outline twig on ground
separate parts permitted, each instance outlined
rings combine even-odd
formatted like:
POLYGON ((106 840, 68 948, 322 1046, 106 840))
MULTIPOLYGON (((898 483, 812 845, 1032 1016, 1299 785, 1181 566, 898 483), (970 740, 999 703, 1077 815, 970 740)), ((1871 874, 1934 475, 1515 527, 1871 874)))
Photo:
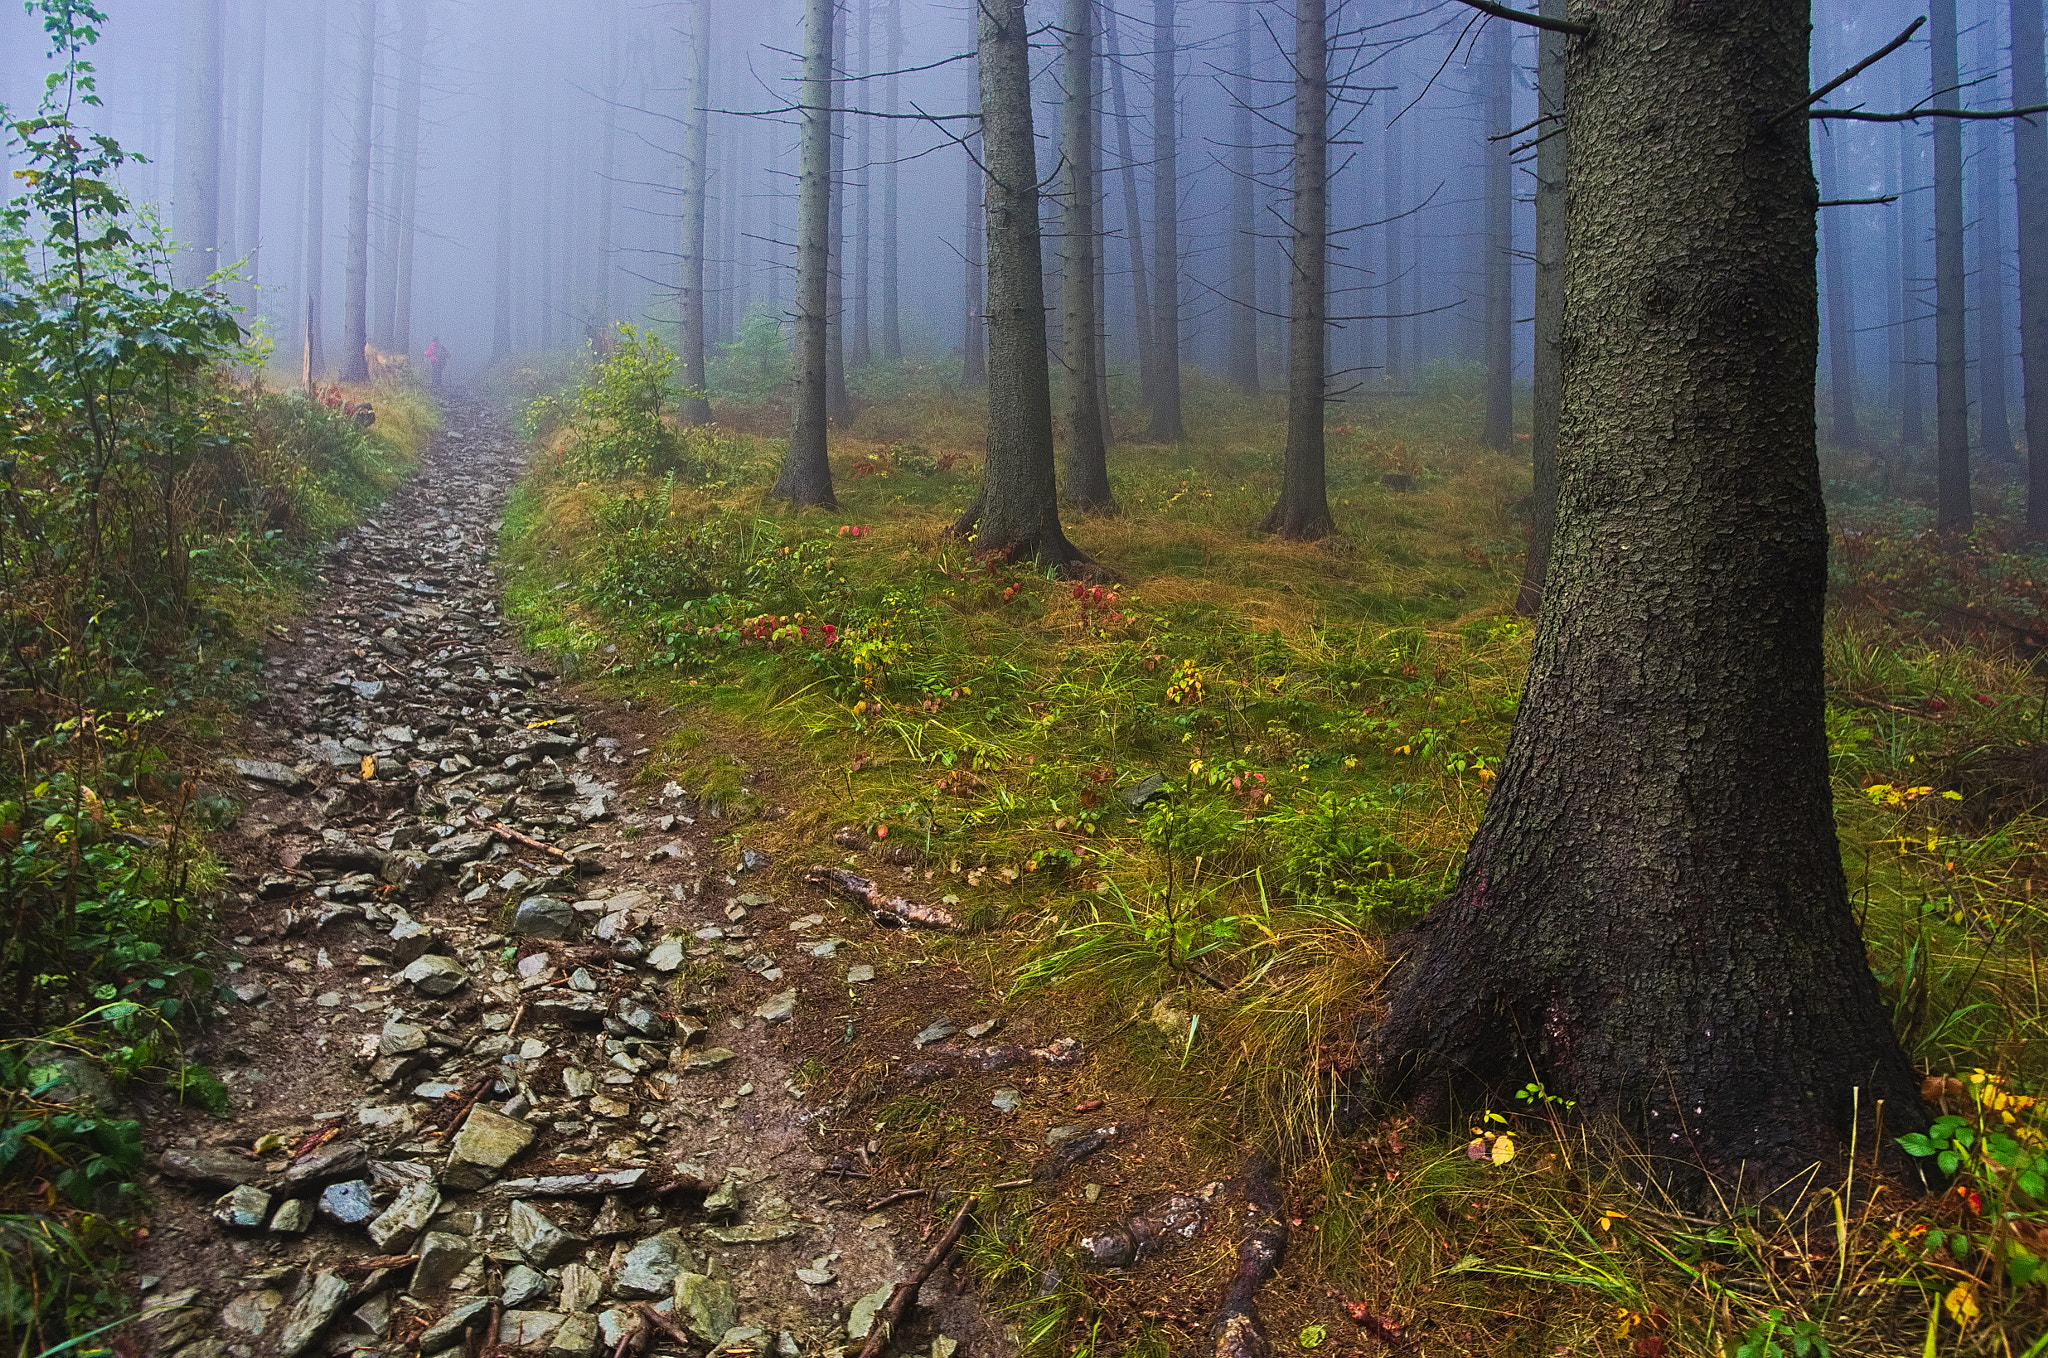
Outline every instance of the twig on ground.
POLYGON ((955 929, 958 922, 952 914, 938 907, 915 904, 903 898, 886 896, 872 880, 843 869, 815 865, 803 874, 807 882, 826 886, 845 896, 868 905, 874 913, 875 922, 887 924, 903 924, 936 929, 955 929))
POLYGON ((885 1195, 868 1204, 865 1210, 872 1212, 891 1205, 913 1198, 923 1196, 929 1193, 929 1189, 912 1187, 899 1190, 885 1195))
POLYGON ((962 1205, 947 1229, 910 1278, 896 1285, 885 1305, 876 1315, 858 1358, 879 1358, 924 1282, 941 1266, 962 1235, 978 1199, 970 1196, 962 1205))

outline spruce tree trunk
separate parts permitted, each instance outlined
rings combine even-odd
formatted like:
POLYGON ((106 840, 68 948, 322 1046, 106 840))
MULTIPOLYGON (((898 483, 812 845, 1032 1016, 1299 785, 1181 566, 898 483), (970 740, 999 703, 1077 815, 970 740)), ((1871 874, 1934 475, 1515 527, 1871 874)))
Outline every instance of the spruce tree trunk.
MULTIPOLYGON (((1839 447, 1853 450, 1862 444, 1857 412, 1854 341, 1855 313, 1841 212, 1848 209, 1821 209, 1822 261, 1824 265, 1831 439, 1839 447)), ((1825 122, 1816 122, 1813 134, 1817 140, 1816 159, 1822 198, 1841 198, 1834 129, 1825 122)))
MULTIPOLYGON (((1901 391, 1899 401, 1902 446, 1913 449, 1925 446, 1925 372, 1926 362, 1925 323, 1929 316, 1924 298, 1927 280, 1921 274, 1924 217, 1917 208, 1921 196, 1914 191, 1926 182, 1921 177, 1916 124, 1899 124, 1899 201, 1895 209, 1899 218, 1899 278, 1903 359, 1899 375, 1901 391)), ((1909 107, 1920 97, 1915 81, 1901 74, 1898 107, 1909 107)))
POLYGON ((1097 15, 1094 0, 1064 0, 1062 59, 1062 153, 1065 183, 1061 234, 1062 354, 1067 432, 1063 464, 1065 501, 1084 512, 1115 512, 1116 505, 1107 475, 1097 349, 1100 331, 1096 285, 1097 272, 1099 179, 1095 153, 1099 143, 1094 76, 1097 15))
POLYGON ((1408 318, 1404 314, 1404 297, 1411 295, 1403 272, 1407 266, 1403 244, 1404 220, 1400 214, 1409 206, 1401 200, 1405 184, 1402 128, 1396 120, 1401 100, 1391 99, 1383 140, 1385 198, 1383 256, 1385 328, 1384 343, 1384 380, 1391 389, 1403 389, 1407 381, 1407 354, 1405 344, 1408 318))
POLYGON ((691 19, 689 105, 685 113, 684 181, 681 202, 681 379, 685 392, 681 412, 683 422, 694 425, 710 423, 713 415, 704 394, 708 381, 706 365, 706 298, 705 293, 706 193, 710 107, 710 29, 712 0, 695 0, 691 19))
POLYGON ((426 36, 426 0, 406 0, 400 44, 400 76, 397 89, 398 119, 394 172, 393 232, 390 349, 395 354, 410 355, 419 172, 420 125, 423 94, 423 65, 426 36))
POLYGON ((977 38, 987 231, 988 428, 983 480, 977 500, 953 529, 970 538, 977 553, 1065 571, 1083 567, 1088 559, 1065 538, 1058 516, 1039 217, 1040 207, 1030 79, 1029 27, 1023 0, 981 0, 977 38))
MULTIPOLYGON (((1961 126, 1956 118, 1933 119, 1935 241, 1937 450, 1936 455, 1937 528, 1946 533, 1966 532, 1972 525, 1966 354, 1966 293, 1961 126)), ((1944 101, 1957 98, 1960 85, 1955 0, 1929 0, 1931 81, 1933 98, 1944 101)))
MULTIPOLYGON (((2048 118, 2013 119, 2012 127, 2017 229, 2022 384, 2028 468, 2027 529, 2031 538, 2048 538, 2048 118)), ((2048 102, 2048 67, 2044 67, 2043 0, 2010 0, 2013 99, 2020 108, 2048 102)))
POLYGON ((1503 135, 1512 130, 1510 37, 1505 23, 1489 23, 1484 43, 1485 116, 1489 138, 1485 155, 1485 272, 1486 294, 1485 335, 1486 407, 1481 442, 1498 451, 1509 450, 1513 437, 1514 349, 1512 208, 1513 194, 1508 140, 1503 135))
POLYGON ((1254 22, 1251 0, 1237 0, 1233 52, 1235 84, 1231 155, 1231 291, 1233 295, 1230 317, 1228 378, 1242 394, 1260 394, 1258 339, 1254 145, 1259 133, 1254 107, 1261 102, 1252 69, 1252 26, 1254 22))
POLYGON ((987 348, 984 287, 983 173, 974 156, 975 138, 971 133, 966 145, 970 153, 966 168, 966 181, 963 211, 963 299, 962 382, 967 389, 977 389, 987 381, 987 348))
POLYGON ((305 124, 307 132, 302 260, 303 322, 302 380, 310 392, 312 382, 326 370, 322 340, 325 257, 325 162, 327 71, 326 67, 328 0, 314 0, 310 21, 312 35, 308 53, 305 124))
POLYGON ((1318 540, 1335 529, 1326 494, 1325 417, 1327 343, 1328 167, 1327 163, 1328 47, 1325 0, 1295 0, 1294 94, 1288 396, 1286 435, 1279 500, 1260 527, 1290 540, 1318 540))
MULTIPOLYGON (((1529 546, 1515 608, 1522 617, 1535 617, 1540 611, 1554 531, 1557 503, 1558 424, 1562 400, 1562 333, 1564 304, 1565 194, 1568 171, 1568 140, 1562 120, 1566 110, 1565 59, 1566 34, 1542 30, 1538 36, 1537 98, 1539 115, 1550 119, 1533 130, 1536 138, 1534 203, 1535 219, 1532 403, 1532 484, 1529 546)), ((1540 12, 1549 17, 1565 18, 1566 0, 1543 0, 1540 12)))
MULTIPOLYGON (((854 415, 845 373, 844 300, 844 272, 845 142, 844 115, 837 111, 845 107, 845 80, 835 74, 831 87, 830 123, 831 171, 829 179, 826 366, 828 413, 832 425, 842 429, 850 426, 854 415)), ((837 4, 831 14, 832 23, 837 23, 837 4)), ((834 36, 835 63, 840 42, 834 36)))
MULTIPOLYGON (((2004 132, 1995 120, 1975 124, 1979 152, 1975 188, 1977 225, 1976 252, 1979 444, 1986 457, 2010 465, 2017 457, 2009 416, 2008 373, 2010 346, 2006 309, 2005 197, 1999 167, 2003 159, 2001 141, 2004 132)), ((1983 25, 1979 70, 1995 69, 1996 48, 1991 24, 1983 25)))
POLYGON ((1152 82, 1154 283, 1152 298, 1154 318, 1154 393, 1147 439, 1160 442, 1178 442, 1186 440, 1181 401, 1180 352, 1177 136, 1177 67, 1176 0, 1153 0, 1152 82))
POLYGON ((377 0, 358 0, 357 13, 359 27, 355 76, 354 119, 349 177, 348 212, 344 289, 343 347, 341 377, 344 382, 364 383, 368 381, 370 234, 370 182, 374 147, 373 130, 375 103, 377 0))
POLYGON ((1842 872, 1829 782, 1822 647, 1828 533, 1812 422, 1817 336, 1813 181, 1804 124, 1770 117, 1808 91, 1806 5, 1721 6, 1710 24, 1667 0, 1610 0, 1574 9, 1599 31, 1568 43, 1572 136, 1560 502, 1554 557, 1521 708, 1492 794, 1452 892, 1410 937, 1368 1054, 1382 1090, 1440 1121, 1503 1106, 1533 1078, 1595 1128, 1627 1133, 1676 1179, 1706 1171, 1750 1198, 1803 1191, 1810 1166, 1839 1167, 1851 1141, 1904 1170, 1890 1138, 1926 1125, 1915 1074, 1895 1039, 1869 968, 1842 872))
POLYGON ((1147 261, 1135 159, 1118 37, 1118 21, 1113 11, 1107 12, 1104 33, 1117 133, 1117 143, 1123 199, 1123 209, 1133 300, 1133 324, 1138 360, 1141 403, 1150 411, 1155 399, 1154 321, 1151 308, 1147 261))
POLYGON ((241 170, 237 178, 238 195, 237 228, 243 260, 243 305, 253 313, 260 307, 260 269, 262 249, 262 190, 264 147, 265 89, 268 10, 266 0, 252 0, 248 12, 250 52, 242 127, 241 170))
MULTIPOLYGON (((883 189, 880 274, 881 292, 879 305, 883 356, 890 364, 899 364, 903 357, 900 310, 900 254, 899 231, 900 181, 898 119, 900 77, 892 73, 885 80, 885 111, 890 115, 883 128, 884 185, 883 189)), ((888 70, 895 73, 903 67, 903 40, 901 0, 885 0, 887 33, 886 61, 888 70)))
POLYGON ((173 224, 179 245, 174 271, 179 287, 202 287, 207 276, 220 267, 225 16, 223 0, 184 0, 182 15, 184 35, 181 77, 177 105, 176 152, 173 224))
POLYGON ((615 320, 612 307, 612 247, 615 211, 617 162, 617 110, 623 96, 622 49, 623 39, 618 0, 609 0, 606 11, 606 102, 601 133, 599 194, 595 232, 595 270, 592 302, 595 320, 599 326, 608 330, 615 320))
MULTIPOLYGON (((854 249, 854 291, 848 358, 856 369, 867 367, 873 360, 871 303, 874 297, 871 264, 873 254, 872 153, 872 120, 863 116, 859 121, 856 158, 860 168, 858 183, 844 186, 842 191, 851 191, 855 204, 854 249)), ((858 70, 862 76, 872 76, 874 69, 871 58, 871 0, 860 0, 857 6, 858 70)), ((869 101, 869 80, 861 81, 859 101, 864 105, 869 101)))
POLYGON ((828 397, 828 322, 832 170, 833 0, 805 0, 800 106, 801 113, 799 149, 796 332, 797 363, 794 423, 781 471, 771 496, 805 506, 836 508, 827 453, 828 397))

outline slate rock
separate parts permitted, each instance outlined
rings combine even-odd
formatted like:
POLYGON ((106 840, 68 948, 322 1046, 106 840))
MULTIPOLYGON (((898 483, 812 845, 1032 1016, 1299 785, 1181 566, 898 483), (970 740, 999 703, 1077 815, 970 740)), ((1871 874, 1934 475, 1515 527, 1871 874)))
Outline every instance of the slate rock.
POLYGON ((788 1021, 793 1015, 796 1007, 798 992, 794 989, 789 989, 773 996, 754 1010, 755 1016, 768 1023, 778 1023, 788 1021))
POLYGON ((524 1264, 515 1264, 505 1271, 501 1283, 500 1300, 502 1305, 508 1309, 522 1307, 527 1302, 544 1295, 550 1290, 550 1283, 547 1277, 524 1264))
POLYGON ((685 1062, 685 1069, 690 1071, 714 1069, 736 1059, 737 1053, 731 1049, 722 1047, 714 1047, 692 1051, 685 1062))
POLYGON ((442 1179, 450 1187, 461 1190, 480 1188, 491 1181, 503 1167, 531 1144, 536 1130, 528 1123, 479 1106, 472 1110, 454 1141, 442 1179))
POLYGON ((225 762, 244 778, 282 788, 288 791, 296 791, 309 786, 307 779, 294 769, 274 761, 243 758, 230 758, 225 762))
POLYGON ((370 1220, 375 1213, 369 1184, 362 1180, 354 1180, 330 1185, 322 1191, 317 1206, 318 1213, 344 1225, 358 1225, 370 1220))
POLYGON ((214 1219, 222 1225, 233 1229, 252 1230, 263 1226, 270 1216, 271 1198, 268 1193, 251 1185, 241 1185, 225 1194, 215 1203, 212 1213, 214 1219))
POLYGON ((443 1292, 454 1278, 476 1258, 478 1252, 474 1244, 464 1237, 445 1231, 428 1231, 417 1248, 419 1260, 408 1290, 416 1297, 429 1297, 443 1292))
POLYGON ((596 1351, 599 1341, 599 1324, 595 1315, 571 1313, 565 1315, 551 1337, 546 1353, 548 1358, 587 1358, 596 1351))
POLYGON ((420 994, 431 997, 445 996, 467 984, 470 978, 467 972, 452 959, 434 954, 426 954, 413 961, 399 974, 399 978, 411 984, 420 994))
POLYGON ((283 1234, 303 1234, 311 1227, 314 1215, 313 1200, 306 1198, 294 1198, 286 1201, 277 1208, 270 1221, 270 1231, 283 1234))
POLYGON ((514 1243, 534 1267, 549 1268, 573 1258, 583 1250, 585 1244, 580 1238, 564 1230, 550 1218, 529 1203, 522 1200, 512 1202, 506 1223, 514 1243))
POLYGON ((686 1251, 680 1230, 669 1229, 643 1240, 627 1253, 613 1281, 619 1295, 633 1297, 665 1297, 671 1295, 686 1251))
POLYGON ((720 1243, 732 1245, 753 1245, 774 1243, 794 1238, 798 1231, 794 1224, 786 1223, 754 1224, 727 1227, 706 1227, 703 1232, 705 1236, 720 1243))
POLYGON ((1133 810, 1140 809, 1164 794, 1164 775, 1154 773, 1134 784, 1119 791, 1126 806, 1133 810))
POLYGON ((169 1178, 208 1187, 229 1188, 250 1184, 266 1176, 263 1164, 224 1150, 171 1148, 164 1151, 159 1160, 159 1168, 169 1178))
POLYGON ((369 1163, 368 1151, 361 1143, 353 1141, 337 1141, 315 1149, 295 1159, 283 1175, 281 1183, 286 1188, 311 1187, 360 1178, 369 1163))
POLYGON ((515 912, 511 927, 514 932, 547 939, 561 939, 567 937, 575 928, 576 918, 573 906, 570 902, 551 896, 532 896, 522 901, 515 912))
POLYGON ((502 1313, 497 1341, 501 1346, 524 1347, 539 1344, 550 1339, 565 1319, 561 1313, 529 1310, 513 1310, 502 1313))
POLYGON ((687 956, 687 946, 684 939, 672 935, 664 937, 649 953, 646 961, 655 970, 662 973, 671 973, 680 968, 687 956))
POLYGON ((331 1271, 323 1271, 316 1276, 304 1295, 293 1309, 280 1338, 278 1350, 279 1358, 295 1358, 309 1346, 320 1331, 334 1315, 352 1288, 346 1279, 331 1271))
POLYGON ((373 1242, 381 1249, 389 1248, 394 1242, 407 1241, 427 1225, 440 1203, 440 1190, 430 1181, 413 1183, 402 1190, 390 1206, 369 1224, 368 1231, 373 1242))
POLYGON ((276 1290, 263 1289, 242 1293, 230 1301, 220 1312, 219 1321, 223 1327, 252 1338, 262 1337, 284 1303, 284 1296, 276 1290))
POLYGON ((592 1310, 602 1296, 604 1288, 602 1276, 594 1269, 580 1263, 570 1263, 561 1268, 558 1304, 560 1310, 570 1313, 592 1310))
POLYGON ((677 1275, 674 1290, 674 1310, 691 1333, 708 1344, 717 1344, 739 1321, 739 1297, 735 1285, 729 1280, 704 1274, 685 1272, 677 1275))
POLYGON ((894 1283, 885 1281, 873 1291, 857 1299, 850 1309, 846 1330, 849 1338, 855 1340, 865 1340, 874 1326, 878 1313, 887 1303, 894 1289, 894 1283))
POLYGON ((420 1334, 415 1342, 418 1353, 435 1354, 440 1352, 441 1347, 456 1340, 464 1328, 474 1322, 481 1323, 490 1304, 489 1299, 477 1299, 454 1307, 420 1334))

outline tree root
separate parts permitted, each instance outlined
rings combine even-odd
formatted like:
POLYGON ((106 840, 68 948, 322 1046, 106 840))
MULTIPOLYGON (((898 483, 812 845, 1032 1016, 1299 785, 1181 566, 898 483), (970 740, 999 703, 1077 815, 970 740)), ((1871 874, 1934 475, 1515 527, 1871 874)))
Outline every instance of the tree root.
POLYGON ((1279 1189, 1273 1178, 1277 1166, 1263 1154, 1254 1154, 1233 1186, 1244 1207, 1244 1225, 1237 1252, 1238 1264, 1211 1323, 1216 1358, 1265 1358, 1271 1349, 1257 1314, 1255 1297, 1260 1286, 1275 1273, 1289 1243, 1289 1230, 1279 1189))

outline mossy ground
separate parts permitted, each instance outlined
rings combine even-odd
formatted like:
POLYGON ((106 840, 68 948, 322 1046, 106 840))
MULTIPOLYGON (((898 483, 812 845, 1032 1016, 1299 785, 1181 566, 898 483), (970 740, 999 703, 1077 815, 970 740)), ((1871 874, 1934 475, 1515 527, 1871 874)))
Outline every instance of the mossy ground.
MULTIPOLYGON (((728 406, 683 475, 602 482, 569 480, 559 469, 574 420, 551 430, 505 527, 510 607, 534 641, 617 695, 676 714, 658 771, 705 798, 784 865, 832 861, 834 829, 855 826, 897 890, 957 911, 971 932, 928 948, 990 989, 1058 1014, 1096 1050, 1089 1080, 1148 1111, 1146 1155, 1178 1164, 1182 1180, 1231 1174, 1246 1144, 1308 1146, 1288 1181, 1297 1245, 1267 1304, 1278 1347, 1539 1354, 2023 1353, 2048 1326, 2040 1284, 2020 1285, 2012 1248, 2048 1255, 2048 1216, 2009 1166, 1978 1165, 1979 1196, 1918 1201, 1815 1183, 1802 1213, 1764 1219, 1734 1206, 1705 1218, 1658 1199, 1636 1168, 1585 1143, 1560 1108, 1535 1095, 1475 1130, 1515 1138, 1512 1161, 1473 1160, 1468 1137, 1386 1122, 1333 1142, 1324 1119, 1382 968, 1382 942, 1441 893, 1475 824, 1515 711, 1531 628, 1508 613, 1521 566, 1527 461, 1476 446, 1477 395, 1449 369, 1416 393, 1360 400, 1332 419, 1330 496, 1340 532, 1318 545, 1283 544, 1253 531, 1275 494, 1281 406, 1192 383, 1185 446, 1117 445, 1111 475, 1122 514, 1069 519, 1068 535, 1114 574, 1114 584, 1083 587, 981 562, 946 530, 974 494, 980 417, 970 395, 904 376, 831 449, 839 512, 793 512, 763 498, 778 452, 773 408, 728 406), (1159 795, 1135 809, 1123 793, 1156 776, 1159 795)), ((2027 802, 1947 799, 1991 753, 2031 749, 2044 705, 2034 667, 1997 636, 1869 606, 1883 591, 1849 570, 1829 633, 1830 727, 1844 853, 1873 961, 1908 1051, 1931 1077, 1985 1070, 1995 1081, 1943 1086, 1952 1112, 2010 1125, 2039 1153, 2037 1109, 1984 1101, 2038 1093, 2048 1059, 2039 971, 2042 824, 2027 802)), ((1122 1282, 1074 1272, 1033 1300, 1078 1222, 1054 1207, 985 1228, 968 1251, 1040 1354, 1161 1352, 1195 1334, 1226 1260, 1222 1241, 1122 1282)), ((957 1129, 896 1139, 912 1176, 951 1143, 1007 1135, 982 1102, 957 1129)), ((1895 509, 1855 458, 1829 464, 1864 513, 1895 509)), ((1885 561, 1932 550, 1889 519, 1885 561)), ((876 1115, 924 1128, 938 1113, 897 1102, 876 1115)))

